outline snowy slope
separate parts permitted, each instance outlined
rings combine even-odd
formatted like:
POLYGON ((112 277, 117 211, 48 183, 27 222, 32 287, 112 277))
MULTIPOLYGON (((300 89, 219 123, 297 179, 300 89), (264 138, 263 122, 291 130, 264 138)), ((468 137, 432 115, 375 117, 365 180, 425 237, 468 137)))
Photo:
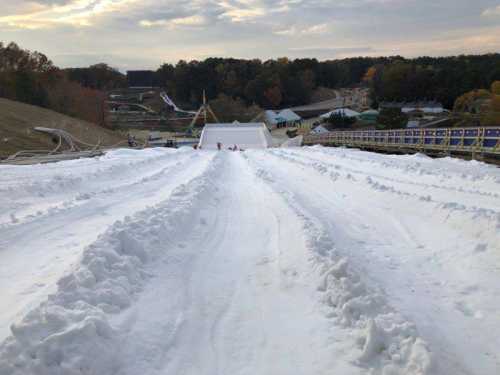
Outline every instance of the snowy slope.
POLYGON ((265 149, 273 146, 273 139, 267 127, 264 123, 240 123, 236 121, 232 123, 220 123, 206 124, 202 132, 198 146, 203 149, 207 150, 211 149, 214 150, 218 148, 219 143, 224 150, 236 146, 240 149, 265 149))
POLYGON ((469 374, 492 375, 500 372, 500 170, 485 164, 447 159, 434 160, 423 156, 387 156, 352 150, 312 147, 231 152, 156 149, 140 151, 117 150, 99 158, 36 166, 0 167, 0 343, 0 374, 149 374, 469 374))

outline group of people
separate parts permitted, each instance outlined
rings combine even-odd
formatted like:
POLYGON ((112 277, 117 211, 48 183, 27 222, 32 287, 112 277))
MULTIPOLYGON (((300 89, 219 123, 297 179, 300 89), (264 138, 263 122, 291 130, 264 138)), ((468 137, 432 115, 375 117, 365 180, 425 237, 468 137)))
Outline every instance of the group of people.
MULTIPOLYGON (((228 147, 228 150, 233 151, 239 151, 237 150, 243 151, 243 149, 239 148, 238 147, 235 143, 233 147, 228 147)), ((223 146, 221 142, 217 142, 217 148, 218 150, 222 150, 222 146, 223 146)))
MULTIPOLYGON (((244 150, 240 148, 235 144, 233 147, 228 147, 228 150, 233 151, 244 151, 244 150)), ((223 149, 223 146, 221 142, 217 142, 217 148, 219 151, 223 149)), ((193 147, 193 149, 198 150, 196 149, 201 149, 201 146, 197 145, 199 144, 194 144, 193 147)))

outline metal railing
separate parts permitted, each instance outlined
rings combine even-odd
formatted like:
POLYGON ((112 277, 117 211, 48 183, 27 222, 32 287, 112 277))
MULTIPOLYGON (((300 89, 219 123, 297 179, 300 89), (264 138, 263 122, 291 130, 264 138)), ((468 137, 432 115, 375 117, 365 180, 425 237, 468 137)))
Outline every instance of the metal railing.
POLYGON ((416 151, 421 152, 431 152, 481 154, 500 155, 500 127, 490 127, 486 128, 454 128, 432 129, 405 129, 383 130, 337 131, 319 135, 305 135, 303 144, 308 145, 319 144, 337 146, 343 146, 406 152, 416 151))

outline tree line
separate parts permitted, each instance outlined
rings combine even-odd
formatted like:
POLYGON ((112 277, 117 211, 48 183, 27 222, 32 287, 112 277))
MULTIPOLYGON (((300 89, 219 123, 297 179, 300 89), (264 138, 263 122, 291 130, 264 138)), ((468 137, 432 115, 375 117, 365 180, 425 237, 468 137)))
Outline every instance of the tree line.
MULTIPOLYGON (((164 88, 182 106, 196 107, 201 103, 204 90, 209 100, 226 99, 237 101, 239 105, 271 109, 295 106, 309 103, 316 89, 325 87, 330 89, 361 86, 370 87, 374 105, 381 101, 437 100, 451 110, 456 99, 465 93, 477 89, 489 89, 493 81, 500 80, 500 54, 487 54, 449 57, 424 57, 407 59, 400 56, 386 57, 362 57, 323 61, 315 59, 299 59, 291 60, 284 58, 264 61, 227 58, 208 58, 202 61, 180 61, 175 64, 163 63, 154 73, 155 85, 164 88)), ((14 43, 6 45, 0 43, 0 96, 52 109, 70 115, 98 123, 102 114, 102 105, 106 91, 127 87, 126 75, 103 63, 84 68, 59 69, 42 53, 25 50, 14 43)))
POLYGON ((103 104, 106 97, 105 90, 114 85, 124 86, 126 82, 125 77, 120 73, 104 64, 100 64, 82 69, 84 73, 79 75, 80 70, 63 70, 55 66, 49 58, 40 52, 23 49, 15 43, 4 44, 0 41, 0 97, 18 101, 50 109, 71 116, 95 123, 101 124, 103 104))
POLYGON ((168 89, 178 101, 195 105, 200 103, 203 89, 210 100, 222 94, 245 101, 247 105, 255 104, 263 108, 279 108, 305 104, 309 103, 314 90, 320 87, 336 89, 364 85, 370 87, 375 107, 380 101, 402 101, 435 100, 441 102, 447 109, 452 109, 456 99, 464 93, 476 89, 489 88, 493 81, 500 80, 500 54, 486 54, 484 55, 467 55, 448 57, 423 57, 407 59, 400 56, 388 57, 363 57, 326 61, 321 62, 315 59, 300 59, 290 60, 286 58, 265 61, 215 58, 210 58, 203 61, 179 61, 176 65, 164 64, 155 72, 157 84, 168 89))

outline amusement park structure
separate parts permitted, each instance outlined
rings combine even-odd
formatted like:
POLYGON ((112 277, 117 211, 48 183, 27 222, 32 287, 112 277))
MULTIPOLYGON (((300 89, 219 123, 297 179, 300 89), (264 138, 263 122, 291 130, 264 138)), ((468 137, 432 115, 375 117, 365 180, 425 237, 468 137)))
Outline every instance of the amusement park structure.
POLYGON ((217 118, 208 104, 206 100, 205 93, 203 93, 203 102, 200 108, 196 111, 185 110, 179 107, 170 97, 165 91, 153 88, 144 89, 132 88, 130 89, 111 92, 105 106, 106 110, 103 116, 105 125, 111 128, 128 129, 167 130, 185 133, 189 135, 196 135, 198 127, 203 127, 210 117, 213 121, 217 122, 217 118))

